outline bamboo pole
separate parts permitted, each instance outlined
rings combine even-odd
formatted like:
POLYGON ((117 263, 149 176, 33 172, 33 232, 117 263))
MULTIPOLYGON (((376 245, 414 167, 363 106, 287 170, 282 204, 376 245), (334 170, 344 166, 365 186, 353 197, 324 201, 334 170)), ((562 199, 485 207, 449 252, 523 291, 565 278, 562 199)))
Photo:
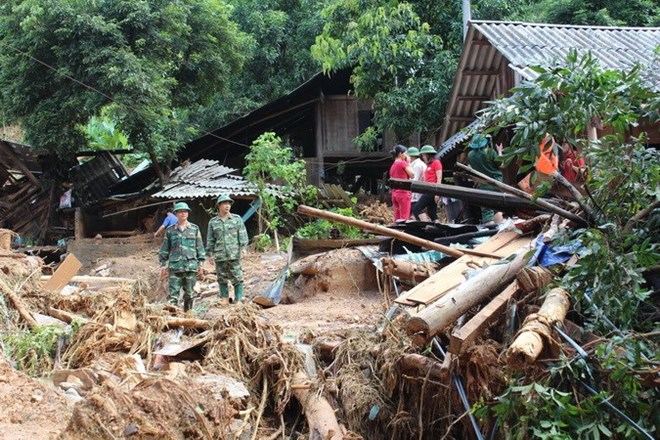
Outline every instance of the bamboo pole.
POLYGON ((317 209, 304 205, 299 205, 297 212, 304 215, 328 220, 357 227, 363 230, 395 238, 408 243, 420 246, 424 248, 438 251, 455 258, 459 258, 465 254, 473 255, 492 258, 501 258, 491 254, 476 251, 469 249, 457 249, 435 243, 431 241, 422 239, 400 231, 390 229, 383 226, 370 223, 357 219, 326 211, 317 209))
POLYGON ((490 177, 482 173, 460 163, 456 163, 456 166, 484 180, 503 191, 529 200, 534 204, 551 212, 573 221, 582 225, 589 226, 586 220, 572 213, 550 203, 540 198, 534 199, 532 195, 490 177))
POLYGON ((569 294, 566 290, 559 288, 555 288, 549 291, 540 310, 535 314, 528 315, 523 325, 517 336, 506 352, 507 364, 514 369, 521 370, 528 366, 536 360, 543 350, 544 346, 551 343, 552 339, 553 324, 564 320, 570 306, 569 294))
POLYGON ((71 324, 72 322, 77 321, 81 323, 86 324, 89 320, 81 316, 62 310, 51 307, 46 308, 46 313, 50 316, 58 319, 67 323, 67 324, 71 324))
POLYGON ((410 318, 406 324, 406 330, 414 342, 421 346, 429 342, 432 337, 444 329, 474 306, 478 304, 505 285, 510 283, 521 269, 525 266, 531 257, 528 251, 530 246, 524 246, 512 261, 505 261, 489 266, 473 277, 468 279, 433 303, 410 318))

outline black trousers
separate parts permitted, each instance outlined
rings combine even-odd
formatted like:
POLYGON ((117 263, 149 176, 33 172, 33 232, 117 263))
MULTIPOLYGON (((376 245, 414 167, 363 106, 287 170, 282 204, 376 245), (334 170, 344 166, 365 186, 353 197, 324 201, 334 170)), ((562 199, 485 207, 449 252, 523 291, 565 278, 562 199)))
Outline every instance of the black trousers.
POLYGON ((430 218, 432 222, 438 219, 437 210, 437 204, 435 201, 435 195, 429 194, 422 194, 420 198, 414 205, 412 213, 416 220, 420 220, 419 216, 426 208, 427 214, 430 218))

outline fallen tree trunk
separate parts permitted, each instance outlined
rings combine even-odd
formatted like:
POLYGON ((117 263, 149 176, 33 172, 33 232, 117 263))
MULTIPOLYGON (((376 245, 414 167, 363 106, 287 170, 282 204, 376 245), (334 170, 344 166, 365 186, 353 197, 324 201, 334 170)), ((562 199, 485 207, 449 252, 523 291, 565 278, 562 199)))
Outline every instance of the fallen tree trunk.
POLYGON ((326 211, 313 208, 304 205, 300 205, 297 210, 298 213, 312 217, 320 218, 357 227, 364 230, 395 238, 405 242, 419 246, 424 248, 438 251, 455 258, 458 258, 465 254, 489 257, 494 257, 493 255, 468 249, 457 249, 448 247, 395 230, 379 225, 375 225, 361 220, 326 211))
POLYGON ((553 342, 552 334, 553 330, 553 324, 559 322, 563 322, 570 306, 570 294, 565 290, 560 288, 556 288, 549 291, 541 308, 538 313, 528 315, 516 338, 506 352, 506 357, 508 365, 514 369, 521 370, 534 362, 545 348, 549 348, 553 342))
POLYGON ((431 338, 448 326, 471 308, 499 290, 504 285, 510 283, 531 258, 528 254, 529 246, 525 246, 517 254, 513 261, 502 261, 486 268, 473 277, 463 282, 453 290, 449 292, 426 308, 410 318, 406 324, 406 330, 414 342, 421 346, 427 344, 431 338))
POLYGON ((533 196, 523 191, 501 182, 460 163, 456 163, 456 166, 480 178, 503 191, 531 201, 534 204, 551 212, 573 221, 584 226, 588 226, 588 222, 583 218, 550 203, 540 198, 534 199, 533 196))
POLYGON ((381 260, 383 266, 383 270, 385 274, 398 277, 398 278, 406 280, 411 280, 415 282, 420 282, 428 278, 436 272, 436 270, 432 268, 427 264, 413 263, 408 261, 398 260, 388 257, 386 257, 381 260))
POLYGON ((0 281, 0 292, 6 296, 10 300, 14 307, 22 318, 26 323, 30 329, 37 327, 37 323, 30 313, 23 305, 20 299, 1 278, 0 281))
POLYGON ((417 376, 422 376, 442 381, 446 380, 448 377, 448 371, 444 369, 442 363, 434 359, 418 354, 406 354, 401 357, 400 362, 401 372, 410 374, 413 373, 417 376))
POLYGON ((307 386, 309 382, 309 378, 304 372, 298 372, 293 376, 292 393, 301 404, 308 423, 310 435, 309 439, 340 440, 343 436, 341 429, 335 415, 335 411, 326 399, 312 390, 307 386))

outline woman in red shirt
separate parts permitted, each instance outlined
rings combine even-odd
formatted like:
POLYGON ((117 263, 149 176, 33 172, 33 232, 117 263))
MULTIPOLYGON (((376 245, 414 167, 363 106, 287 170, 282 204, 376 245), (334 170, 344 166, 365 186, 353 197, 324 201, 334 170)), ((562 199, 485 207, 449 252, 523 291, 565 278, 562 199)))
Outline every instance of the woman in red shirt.
MULTIPOLYGON (((436 152, 434 148, 430 145, 426 145, 421 148, 420 152, 422 159, 427 163, 427 167, 424 173, 424 182, 429 183, 441 183, 442 179, 442 166, 441 161, 435 158, 436 152)), ((437 209, 437 204, 439 200, 439 197, 432 194, 423 194, 413 208, 413 215, 415 219, 420 220, 419 216, 425 208, 428 215, 432 222, 438 220, 437 209)))
MULTIPOLYGON (((414 173, 410 165, 406 147, 402 145, 395 145, 390 153, 394 156, 394 161, 389 170, 389 174, 390 178, 409 179, 413 177, 414 173)), ((392 201, 394 222, 406 221, 410 216, 410 212, 412 192, 408 190, 398 189, 392 189, 392 201)))

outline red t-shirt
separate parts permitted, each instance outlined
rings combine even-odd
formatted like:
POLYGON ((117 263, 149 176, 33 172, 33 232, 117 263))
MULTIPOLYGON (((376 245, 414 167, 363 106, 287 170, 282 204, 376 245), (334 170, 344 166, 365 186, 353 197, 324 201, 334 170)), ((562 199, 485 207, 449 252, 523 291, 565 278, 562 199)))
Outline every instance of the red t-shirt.
POLYGON ((389 170, 389 174, 391 178, 409 179, 409 177, 405 170, 409 165, 407 161, 399 159, 394 161, 389 170))
POLYGON ((428 183, 438 183, 437 178, 437 171, 442 170, 442 164, 438 159, 434 159, 427 167, 424 173, 424 181, 428 183))

